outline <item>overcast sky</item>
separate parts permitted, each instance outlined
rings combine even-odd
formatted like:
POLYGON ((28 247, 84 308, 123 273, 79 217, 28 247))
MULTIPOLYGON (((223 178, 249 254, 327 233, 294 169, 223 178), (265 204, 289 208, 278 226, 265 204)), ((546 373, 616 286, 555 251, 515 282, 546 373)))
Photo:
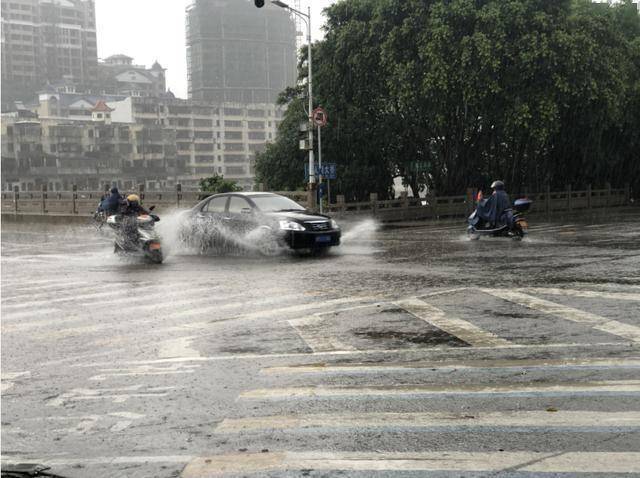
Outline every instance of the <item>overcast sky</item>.
MULTIPOLYGON (((167 70, 167 85, 179 97, 187 98, 186 50, 185 43, 185 8, 192 0, 95 0, 97 29, 98 57, 105 58, 114 54, 125 54, 134 58, 134 63, 149 66, 156 60, 167 70)), ((312 33, 314 40, 321 38, 322 34, 320 27, 325 21, 321 16, 322 9, 337 0, 301 0, 301 8, 306 11, 308 5, 312 6, 312 23, 316 23, 312 33)))

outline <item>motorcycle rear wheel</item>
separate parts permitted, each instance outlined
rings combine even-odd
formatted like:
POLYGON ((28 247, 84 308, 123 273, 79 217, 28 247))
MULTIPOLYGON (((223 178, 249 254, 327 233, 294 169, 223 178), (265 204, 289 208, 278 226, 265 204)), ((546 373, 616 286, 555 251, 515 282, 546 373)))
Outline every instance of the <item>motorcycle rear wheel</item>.
POLYGON ((523 230, 518 226, 516 226, 513 231, 512 234, 512 239, 515 241, 521 241, 524 237, 525 234, 523 230))
POLYGON ((163 261, 163 256, 162 251, 156 250, 152 251, 147 254, 147 259, 152 263, 157 264, 161 264, 163 261))

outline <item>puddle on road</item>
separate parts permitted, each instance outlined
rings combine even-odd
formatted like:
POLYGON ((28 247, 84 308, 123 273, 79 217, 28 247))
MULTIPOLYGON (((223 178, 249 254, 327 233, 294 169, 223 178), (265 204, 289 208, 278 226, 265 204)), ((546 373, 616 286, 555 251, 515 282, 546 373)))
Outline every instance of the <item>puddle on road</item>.
MULTIPOLYGON (((382 341, 388 346, 390 341, 397 344, 407 343, 435 346, 467 347, 470 345, 455 337, 441 330, 437 330, 421 333, 410 332, 395 330, 379 330, 357 329, 352 331, 354 335, 358 337, 375 341, 382 341)), ((393 348, 398 348, 396 344, 393 348)))

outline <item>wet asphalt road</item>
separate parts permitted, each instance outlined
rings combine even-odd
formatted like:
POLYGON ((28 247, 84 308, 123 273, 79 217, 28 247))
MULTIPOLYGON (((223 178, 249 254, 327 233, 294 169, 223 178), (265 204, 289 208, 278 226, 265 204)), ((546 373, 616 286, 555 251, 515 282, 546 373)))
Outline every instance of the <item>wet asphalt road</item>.
MULTIPOLYGON (((2 463, 30 461, 51 464, 57 472, 70 477, 331 476, 575 476, 640 475, 640 211, 617 217, 608 216, 574 222, 541 222, 533 217, 530 238, 520 243, 501 238, 469 242, 460 223, 440 223, 408 228, 379 228, 370 220, 345 225, 344 244, 328 257, 199 256, 175 249, 161 267, 114 258, 109 237, 88 227, 2 224, 2 463)), ((173 246, 171 218, 166 218, 162 228, 169 247, 173 246)))

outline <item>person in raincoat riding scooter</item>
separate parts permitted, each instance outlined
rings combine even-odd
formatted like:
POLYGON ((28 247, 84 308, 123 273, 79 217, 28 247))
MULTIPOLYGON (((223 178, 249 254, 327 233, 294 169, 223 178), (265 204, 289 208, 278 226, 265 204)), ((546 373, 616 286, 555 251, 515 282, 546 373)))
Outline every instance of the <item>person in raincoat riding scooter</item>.
POLYGON ((497 228, 512 221, 511 206, 510 198, 505 190, 505 186, 503 181, 497 180, 490 185, 494 193, 488 198, 482 200, 482 192, 478 196, 477 215, 491 228, 497 228))

